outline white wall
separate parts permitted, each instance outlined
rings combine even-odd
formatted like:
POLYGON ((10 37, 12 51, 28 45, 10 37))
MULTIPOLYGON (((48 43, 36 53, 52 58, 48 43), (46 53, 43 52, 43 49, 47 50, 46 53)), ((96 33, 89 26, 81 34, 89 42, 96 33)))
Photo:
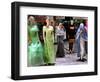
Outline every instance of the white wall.
MULTIPOLYGON (((0 82, 12 82, 14 81, 10 79, 11 65, 11 2, 15 1, 13 0, 1 0, 0 3, 0 82)), ((98 12, 100 15, 100 10, 99 12, 100 6, 99 7, 100 3, 100 0, 21 0, 19 1, 34 2, 49 3, 64 4, 80 5, 96 6, 98 6, 98 12)), ((93 81, 97 82, 99 81, 100 75, 96 76, 88 76, 76 77, 72 77, 58 78, 48 79, 44 79, 34 80, 34 82, 42 82, 40 81, 47 82, 57 81, 61 82, 59 81, 69 82, 73 82, 73 81, 77 82, 81 81, 82 82, 88 82, 86 81, 91 82, 91 81, 95 82, 93 81)), ((99 26, 100 26, 99 22, 100 20, 99 18, 98 20, 98 30, 100 30, 99 26)), ((100 57, 100 51, 99 49, 98 57, 99 59, 100 57)), ((26 82, 31 81, 29 82, 33 82, 33 80, 26 80, 26 82)), ((99 39, 98 43, 100 41, 100 37, 99 39)), ((98 62, 100 62, 100 61, 98 58, 98 62)), ((100 35, 100 32, 97 34, 100 35)), ((99 64, 99 69, 100 67, 100 63, 99 64)), ((100 18, 100 16, 97 17, 100 18)), ((100 46, 98 47, 99 48, 100 48, 100 46)), ((15 0, 17 1, 19 0, 15 0)), ((100 74, 100 71, 99 72, 100 74)))

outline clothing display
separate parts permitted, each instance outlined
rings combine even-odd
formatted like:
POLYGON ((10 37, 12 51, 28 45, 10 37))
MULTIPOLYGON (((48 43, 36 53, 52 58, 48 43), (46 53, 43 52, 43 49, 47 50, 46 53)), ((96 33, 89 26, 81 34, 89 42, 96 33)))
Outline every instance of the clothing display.
POLYGON ((55 58, 54 47, 54 31, 52 26, 48 26, 47 28, 47 26, 43 26, 43 30, 44 44, 44 60, 46 64, 50 64, 48 63, 52 64, 55 63, 55 59, 57 58, 55 58))
POLYGON ((28 34, 31 39, 31 40, 28 46, 28 65, 31 66, 36 66, 43 65, 44 64, 43 53, 43 48, 40 41, 39 42, 38 30, 39 32, 37 25, 29 25, 28 28, 28 34))

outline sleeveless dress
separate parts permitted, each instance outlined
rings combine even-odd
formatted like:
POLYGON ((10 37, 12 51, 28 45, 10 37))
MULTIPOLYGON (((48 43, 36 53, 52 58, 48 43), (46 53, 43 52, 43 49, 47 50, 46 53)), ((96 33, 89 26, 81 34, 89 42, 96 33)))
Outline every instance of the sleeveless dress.
POLYGON ((46 64, 48 64, 51 63, 49 64, 55 63, 55 59, 54 46, 54 35, 53 31, 54 31, 52 26, 46 27, 45 25, 43 28, 43 33, 44 37, 43 35, 44 39, 44 60, 46 64))
POLYGON ((41 42, 39 40, 38 31, 39 31, 37 27, 37 25, 32 25, 34 26, 28 26, 28 35, 31 39, 31 42, 28 46, 28 65, 31 66, 36 66, 43 65, 44 64, 43 55, 43 48, 41 42))

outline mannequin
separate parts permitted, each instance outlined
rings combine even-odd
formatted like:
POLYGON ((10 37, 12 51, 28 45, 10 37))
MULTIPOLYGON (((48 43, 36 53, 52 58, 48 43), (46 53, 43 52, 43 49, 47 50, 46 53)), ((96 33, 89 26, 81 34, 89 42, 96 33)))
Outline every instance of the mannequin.
POLYGON ((54 65, 55 63, 55 59, 54 46, 54 30, 52 26, 50 26, 50 20, 48 17, 46 20, 46 24, 47 25, 43 26, 43 32, 44 46, 44 60, 46 65, 54 65))
POLYGON ((29 17, 28 31, 28 37, 30 37, 30 40, 28 42, 28 66, 39 66, 44 64, 43 55, 43 48, 39 39, 38 30, 39 32, 38 28, 37 24, 36 26, 35 18, 32 16, 29 17))

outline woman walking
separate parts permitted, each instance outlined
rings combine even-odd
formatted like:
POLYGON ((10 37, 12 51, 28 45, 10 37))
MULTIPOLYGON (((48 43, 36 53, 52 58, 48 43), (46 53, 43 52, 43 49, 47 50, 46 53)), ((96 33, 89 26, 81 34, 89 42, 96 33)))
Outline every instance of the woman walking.
POLYGON ((59 25, 57 29, 57 33, 56 31, 57 35, 57 44, 58 44, 56 56, 59 57, 64 57, 65 56, 64 53, 65 55, 64 50, 64 40, 63 42, 64 38, 64 27, 62 23, 59 23, 59 25))

